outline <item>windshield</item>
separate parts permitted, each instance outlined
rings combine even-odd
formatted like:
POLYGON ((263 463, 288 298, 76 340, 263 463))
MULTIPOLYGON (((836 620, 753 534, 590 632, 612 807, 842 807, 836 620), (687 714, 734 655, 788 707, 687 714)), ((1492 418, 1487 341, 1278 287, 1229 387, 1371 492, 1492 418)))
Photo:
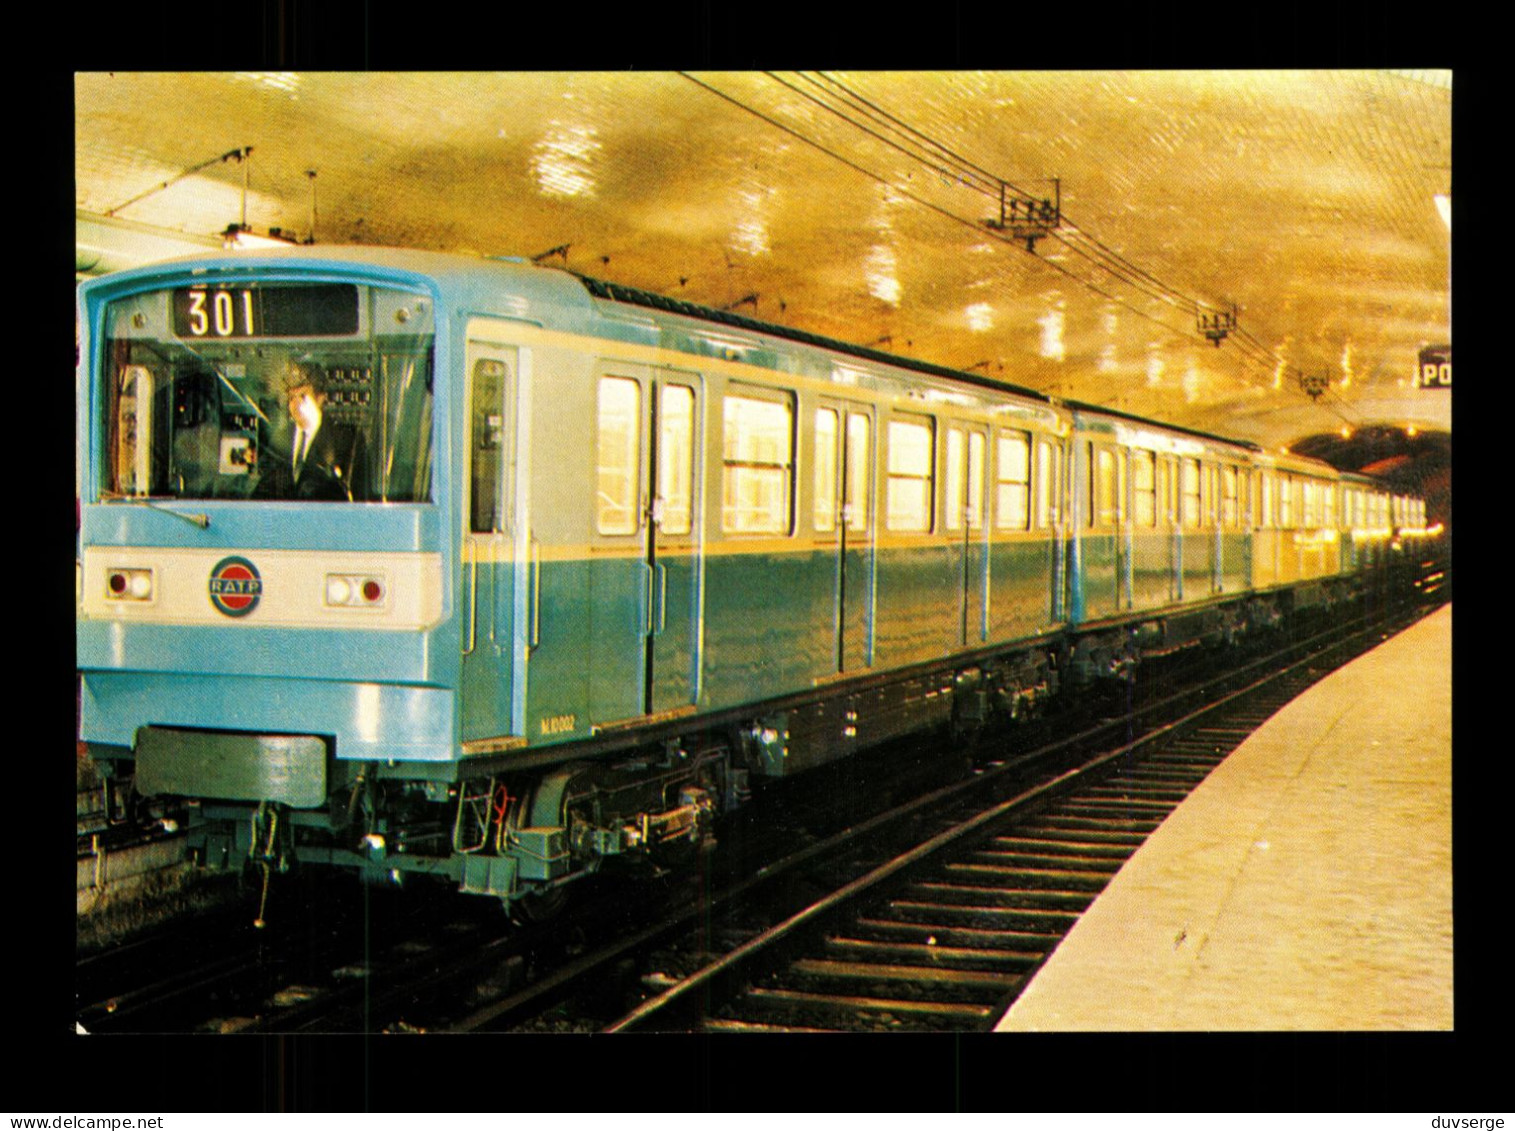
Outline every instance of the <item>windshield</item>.
POLYGON ((151 291, 111 303, 106 312, 103 486, 107 494, 180 498, 353 501, 429 501, 433 334, 430 304, 424 295, 362 284, 233 283, 151 291))

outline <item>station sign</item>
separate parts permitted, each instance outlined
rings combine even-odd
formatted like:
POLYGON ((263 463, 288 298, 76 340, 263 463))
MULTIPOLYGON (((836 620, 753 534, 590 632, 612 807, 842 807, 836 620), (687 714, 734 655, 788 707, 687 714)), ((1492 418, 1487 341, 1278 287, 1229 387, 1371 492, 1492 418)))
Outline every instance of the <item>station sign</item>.
POLYGON ((1441 388, 1450 389, 1452 385, 1452 349, 1450 344, 1424 347, 1419 352, 1418 363, 1413 386, 1417 388, 1441 388))

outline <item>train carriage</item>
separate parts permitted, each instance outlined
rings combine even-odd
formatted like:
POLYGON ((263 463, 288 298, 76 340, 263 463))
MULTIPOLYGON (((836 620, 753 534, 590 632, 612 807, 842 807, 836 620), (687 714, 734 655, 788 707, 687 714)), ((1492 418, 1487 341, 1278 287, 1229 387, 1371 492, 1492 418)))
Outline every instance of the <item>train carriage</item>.
POLYGON ((1340 474, 1324 462, 1299 456, 1259 453, 1256 460, 1257 504, 1253 528, 1253 587, 1260 591, 1289 586, 1295 608, 1331 601, 1340 587, 1334 582, 1344 571, 1340 533, 1340 474))
POLYGON ((1256 447, 1189 430, 1159 425, 1081 406, 1075 411, 1073 495, 1076 512, 1069 534, 1079 561, 1080 590, 1074 597, 1075 622, 1093 621, 1121 614, 1195 604, 1242 592, 1250 583, 1250 544, 1246 521, 1250 464, 1256 447))
MULTIPOLYGON (((597 870, 608 861, 702 839, 715 816, 745 801, 754 779, 784 777, 933 724, 972 729, 996 712, 1015 717, 1075 678, 1128 673, 1136 658, 1244 628, 1250 585, 1281 588, 1331 574, 1348 551, 1323 537, 1338 512, 1318 467, 1259 456, 1251 446, 1153 423, 551 269, 420 252, 311 248, 209 257, 126 272, 81 286, 79 655, 82 736, 98 761, 154 807, 176 806, 207 863, 304 861, 351 867, 376 880, 423 872, 516 904, 597 870), (1269 519, 1250 530, 1255 466, 1302 497, 1308 530, 1269 519)), ((1362 490, 1364 520, 1388 506, 1362 490)), ((1355 562, 1366 540, 1342 535, 1355 562)))

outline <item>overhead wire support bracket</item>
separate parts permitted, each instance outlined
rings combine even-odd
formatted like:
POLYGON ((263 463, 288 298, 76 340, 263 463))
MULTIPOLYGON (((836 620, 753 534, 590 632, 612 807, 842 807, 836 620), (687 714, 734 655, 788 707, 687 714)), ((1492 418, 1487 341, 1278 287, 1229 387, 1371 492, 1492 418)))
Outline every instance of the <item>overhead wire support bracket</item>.
POLYGON ((999 218, 984 220, 985 225, 993 230, 1008 232, 1013 240, 1026 242, 1028 252, 1035 252, 1035 242, 1061 227, 1060 178, 1051 178, 1054 191, 1053 198, 1037 200, 1033 198, 1011 197, 1010 186, 999 180, 999 218))
POLYGON ((166 181, 104 212, 103 216, 110 217, 130 206, 169 187, 174 184, 212 165, 234 159, 244 163, 244 225, 245 223, 245 181, 246 175, 245 160, 249 157, 253 147, 244 146, 232 150, 187 169, 166 181))
POLYGON ((1308 374, 1300 369, 1297 373, 1297 380, 1300 387, 1314 402, 1330 387, 1329 371, 1325 371, 1318 374, 1312 373, 1308 374))
POLYGON ((1196 320, 1199 331, 1218 348, 1222 342, 1237 326, 1237 310, 1234 305, 1228 310, 1207 310, 1198 307, 1196 311, 1196 320))
POLYGON ((571 243, 566 243, 529 257, 531 262, 535 264, 540 264, 545 260, 555 257, 560 257, 566 264, 571 243))

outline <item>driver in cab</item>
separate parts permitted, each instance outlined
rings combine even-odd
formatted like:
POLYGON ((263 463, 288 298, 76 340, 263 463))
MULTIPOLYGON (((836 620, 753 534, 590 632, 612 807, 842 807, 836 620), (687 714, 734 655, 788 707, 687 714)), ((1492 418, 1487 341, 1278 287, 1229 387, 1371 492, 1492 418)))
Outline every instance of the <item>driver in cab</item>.
POLYGON ((317 364, 303 363, 291 363, 283 382, 291 427, 287 452, 282 455, 276 446, 270 446, 258 459, 262 477, 253 492, 255 498, 352 501, 366 499, 366 463, 363 432, 354 425, 331 420, 326 412, 327 390, 325 374, 317 364))

